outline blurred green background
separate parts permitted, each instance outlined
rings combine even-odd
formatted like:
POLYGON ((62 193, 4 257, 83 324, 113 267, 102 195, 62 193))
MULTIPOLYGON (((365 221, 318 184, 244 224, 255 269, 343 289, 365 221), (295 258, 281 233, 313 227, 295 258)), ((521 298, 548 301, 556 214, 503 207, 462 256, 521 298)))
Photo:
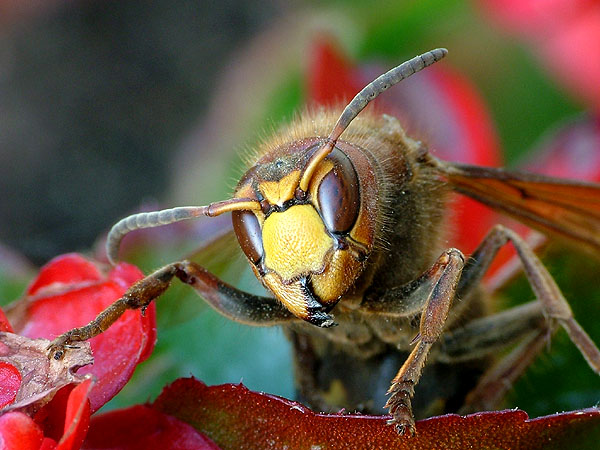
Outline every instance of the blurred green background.
MULTIPOLYGON (((551 79, 526 45, 492 26, 482 14, 476 2, 430 0, 415 2, 374 1, 280 2, 125 1, 119 2, 79 1, 58 3, 39 11, 21 11, 2 22, 1 47, 0 107, 5 117, 0 123, 0 188, 3 193, 0 210, 0 242, 16 252, 2 251, 0 287, 2 305, 19 296, 32 271, 32 265, 14 255, 21 254, 37 265, 61 252, 92 249, 96 239, 121 217, 147 202, 161 205, 202 204, 226 198, 242 170, 242 153, 277 124, 290 119, 304 101, 307 54, 316 33, 329 32, 354 62, 378 61, 390 66, 427 49, 445 45, 450 51, 450 64, 471 79, 488 106, 509 165, 515 165, 549 128, 585 109, 551 79)), ((179 377, 193 375, 209 384, 243 381, 248 387, 292 398, 294 394, 289 349, 280 329, 254 329, 225 320, 184 287, 176 286, 158 302, 158 344, 152 357, 138 368, 134 378, 106 409, 154 399, 164 385, 179 377)), ((523 408, 532 416, 592 406, 600 400, 600 382, 561 330, 546 351, 516 387, 506 404, 523 408)), ((545 259, 586 331, 600 344, 598 262, 556 249, 545 259)), ((185 255, 199 245, 190 234, 138 248, 129 259, 147 271, 185 255)), ((244 290, 262 291, 240 255, 225 257, 204 260, 209 268, 244 290)), ((534 298, 522 279, 504 291, 500 303, 507 306, 534 298)))

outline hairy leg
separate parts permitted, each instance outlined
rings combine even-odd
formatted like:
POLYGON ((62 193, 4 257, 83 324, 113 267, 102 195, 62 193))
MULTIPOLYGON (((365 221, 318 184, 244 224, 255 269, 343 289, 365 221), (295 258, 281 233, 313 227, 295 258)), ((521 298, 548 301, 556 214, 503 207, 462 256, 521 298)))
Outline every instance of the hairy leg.
POLYGON ((421 317, 419 332, 414 341, 416 345, 394 378, 388 391, 389 397, 386 405, 392 416, 390 423, 395 425, 400 433, 415 434, 415 424, 412 410, 411 399, 414 394, 414 387, 420 378, 428 354, 432 346, 442 333, 464 264, 464 259, 462 253, 455 249, 450 249, 443 253, 435 264, 436 270, 429 272, 431 276, 421 280, 426 284, 432 286, 421 317))

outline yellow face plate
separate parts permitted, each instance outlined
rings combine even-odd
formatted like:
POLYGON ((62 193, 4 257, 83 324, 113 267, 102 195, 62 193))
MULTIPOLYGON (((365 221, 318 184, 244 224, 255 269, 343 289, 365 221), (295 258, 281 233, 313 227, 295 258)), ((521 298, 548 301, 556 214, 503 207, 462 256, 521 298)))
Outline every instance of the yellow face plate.
POLYGON ((272 213, 264 222, 262 231, 265 265, 270 270, 278 274, 284 282, 305 274, 322 272, 326 262, 326 256, 333 246, 333 240, 327 233, 319 215, 311 205, 295 205, 285 211, 272 213))

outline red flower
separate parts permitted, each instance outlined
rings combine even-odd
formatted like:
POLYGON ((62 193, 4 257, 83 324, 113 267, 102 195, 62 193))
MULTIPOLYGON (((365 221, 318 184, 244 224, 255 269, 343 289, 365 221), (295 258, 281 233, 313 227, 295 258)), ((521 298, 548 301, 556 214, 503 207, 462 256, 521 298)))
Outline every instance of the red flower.
POLYGON ((125 409, 114 411, 96 416, 92 418, 89 432, 83 446, 84 449, 115 449, 126 450, 130 449, 185 450, 189 449, 204 450, 218 450, 220 447, 202 433, 198 431, 190 424, 171 415, 165 413, 152 405, 139 405, 125 409))
MULTIPOLYGON (((56 258, 42 268, 37 278, 33 280, 26 293, 27 297, 22 300, 25 305, 11 321, 15 326, 15 332, 26 337, 51 339, 74 327, 85 325, 101 311, 120 297, 130 285, 144 276, 135 266, 122 263, 113 268, 107 275, 103 275, 98 266, 76 254, 68 254, 56 258)), ((89 341, 94 355, 94 364, 78 371, 78 375, 91 373, 97 380, 89 395, 93 413, 118 393, 130 378, 136 366, 150 355, 156 338, 155 307, 153 303, 142 316, 139 311, 128 311, 112 326, 105 332, 89 341)))
MULTIPOLYGON (((35 338, 51 339, 72 328, 86 324, 105 308, 120 297, 131 284, 143 277, 138 268, 128 264, 119 264, 105 276, 97 265, 76 254, 68 254, 56 258, 42 268, 27 290, 26 296, 14 305, 8 315, 13 326, 0 313, 0 330, 8 332, 0 335, 0 407, 10 411, 0 417, 0 437, 7 442, 28 442, 30 446, 21 448, 79 448, 87 431, 90 415, 118 393, 131 377, 136 366, 150 355, 155 341, 155 308, 152 304, 142 316, 139 311, 129 311, 104 333, 89 341, 95 362, 77 371, 78 366, 88 364, 89 360, 81 359, 56 362, 47 358, 46 348, 48 341, 35 338)), ((81 353, 85 352, 86 346, 82 345, 81 353)))
POLYGON ((53 449, 60 450, 74 450, 80 448, 89 427, 90 413, 88 396, 93 383, 90 378, 77 385, 71 384, 59 390, 52 400, 33 417, 19 411, 11 411, 0 416, 0 448, 6 449, 47 450, 53 449))

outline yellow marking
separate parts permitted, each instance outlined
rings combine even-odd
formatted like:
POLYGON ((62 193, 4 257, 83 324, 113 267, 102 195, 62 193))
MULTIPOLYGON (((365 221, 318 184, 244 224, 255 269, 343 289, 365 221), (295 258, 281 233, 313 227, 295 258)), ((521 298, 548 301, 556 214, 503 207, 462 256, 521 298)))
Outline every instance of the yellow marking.
POLYGON ((327 252, 333 247, 333 239, 326 233, 324 224, 315 209, 310 205, 295 205, 283 212, 273 212, 264 222, 262 232, 265 263, 266 267, 279 275, 284 282, 304 274, 321 272, 325 265, 327 252))
POLYGON ((325 270, 321 273, 311 275, 311 279, 314 293, 320 299, 323 304, 335 303, 353 284, 356 279, 361 272, 363 267, 356 259, 352 257, 349 251, 345 250, 336 250, 331 257, 325 270))
POLYGON ((305 295, 299 281, 289 284, 283 284, 280 278, 275 273, 267 273, 262 279, 266 287, 271 290, 278 300, 293 314, 297 317, 304 320, 308 317, 308 299, 305 295))
POLYGON ((300 173, 298 170, 294 170, 279 181, 264 181, 260 182, 259 187, 260 190, 263 195, 270 204, 279 205, 283 204, 284 202, 293 198, 300 178, 300 173))
POLYGON ((318 167, 314 172, 311 179, 308 189, 308 191, 313 199, 317 199, 318 193, 318 189, 323 178, 333 169, 334 165, 330 160, 324 160, 318 167))
POLYGON ((241 210, 252 210, 259 211, 261 210, 261 206, 259 202, 255 200, 247 199, 233 199, 225 201, 217 202, 208 205, 208 210, 207 215, 212 217, 217 216, 226 212, 241 210))
POLYGON ((251 182, 247 181, 244 185, 240 186, 235 192, 235 194, 234 194, 236 198, 250 198, 255 197, 255 195, 251 182))
POLYGON ((348 398, 347 391, 344 385, 340 379, 335 379, 331 381, 328 391, 324 391, 322 394, 323 399, 325 399, 329 405, 344 405, 348 404, 348 398))
POLYGON ((333 150, 335 145, 335 141, 329 140, 322 145, 311 157, 306 166, 304 172, 300 181, 300 188, 306 192, 312 177, 317 167, 333 150))

